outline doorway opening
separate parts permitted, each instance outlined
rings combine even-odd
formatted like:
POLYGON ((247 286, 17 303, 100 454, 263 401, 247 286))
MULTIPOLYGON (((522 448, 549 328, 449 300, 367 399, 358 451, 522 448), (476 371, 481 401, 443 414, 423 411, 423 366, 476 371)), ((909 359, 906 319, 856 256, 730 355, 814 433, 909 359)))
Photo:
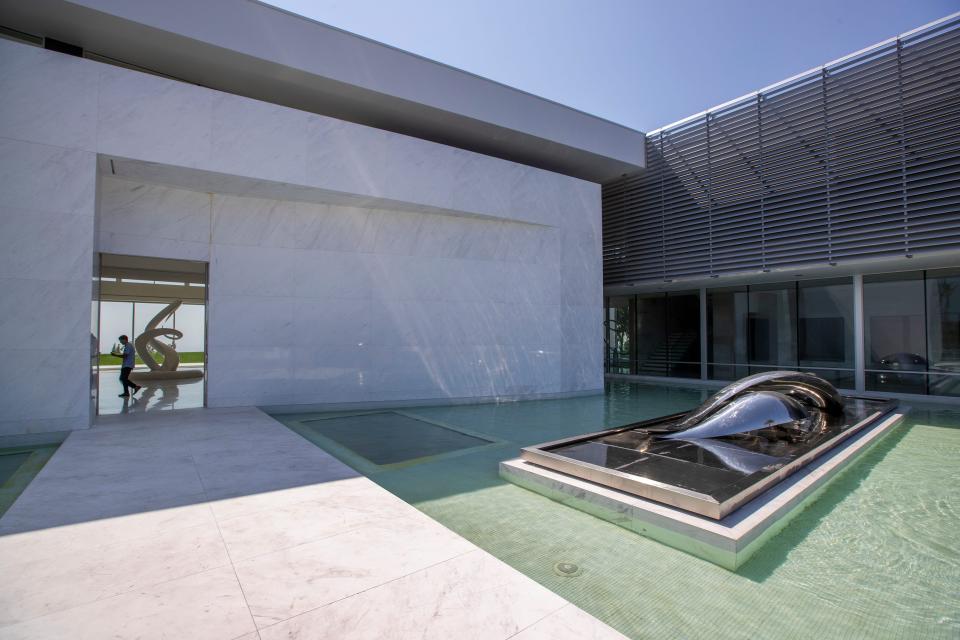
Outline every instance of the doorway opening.
POLYGON ((206 406, 207 321, 206 323, 208 266, 205 262, 107 254, 100 254, 98 269, 98 345, 95 360, 97 385, 96 402, 98 415, 104 415, 200 407, 206 406), (126 336, 133 349, 135 363, 128 380, 141 388, 124 396, 125 389, 120 379, 123 361, 120 336, 126 336))

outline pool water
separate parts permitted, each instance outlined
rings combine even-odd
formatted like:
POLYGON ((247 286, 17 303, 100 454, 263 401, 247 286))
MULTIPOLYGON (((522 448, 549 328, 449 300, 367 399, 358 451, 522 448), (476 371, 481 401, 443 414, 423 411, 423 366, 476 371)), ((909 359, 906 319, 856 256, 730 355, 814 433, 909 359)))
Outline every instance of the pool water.
POLYGON ((66 432, 42 434, 28 434, 12 436, 0 436, 0 517, 6 512, 50 458, 66 437, 66 432))
POLYGON ((305 437, 317 436, 329 439, 334 446, 340 446, 378 466, 394 465, 488 444, 488 440, 473 436, 439 425, 412 418, 396 412, 377 412, 356 415, 301 421, 301 425, 307 430, 305 437))
MULTIPOLYGON (((404 409, 405 416, 439 424, 493 441, 491 445, 443 453, 400 468, 375 467, 344 447, 332 447, 322 438, 311 439, 303 423, 336 414, 291 414, 274 416, 362 472, 377 483, 502 560, 632 638, 960 638, 960 410, 915 406, 906 420, 831 484, 827 491, 735 573, 507 483, 498 476, 498 462, 517 457, 521 447, 690 409, 705 398, 708 391, 615 382, 601 395, 562 400, 404 409)), ((399 428, 393 436, 402 447, 406 436, 399 428)))

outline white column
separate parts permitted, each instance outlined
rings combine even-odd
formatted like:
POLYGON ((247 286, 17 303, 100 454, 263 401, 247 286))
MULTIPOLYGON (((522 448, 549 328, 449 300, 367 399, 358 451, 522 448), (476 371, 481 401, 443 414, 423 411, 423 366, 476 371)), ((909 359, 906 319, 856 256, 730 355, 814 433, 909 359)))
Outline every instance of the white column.
POLYGON ((865 390, 865 372, 864 318, 863 295, 863 276, 859 274, 853 276, 854 344, 855 386, 856 391, 861 392, 865 390))

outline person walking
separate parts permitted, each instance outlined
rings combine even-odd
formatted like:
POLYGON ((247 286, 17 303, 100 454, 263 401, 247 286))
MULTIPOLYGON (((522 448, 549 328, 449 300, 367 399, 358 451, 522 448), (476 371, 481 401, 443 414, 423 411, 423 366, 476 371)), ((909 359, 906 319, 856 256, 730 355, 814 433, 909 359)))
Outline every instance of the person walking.
POLYGON ((131 397, 129 389, 133 389, 132 394, 136 394, 142 387, 130 381, 129 376, 135 365, 135 352, 134 347, 126 335, 120 335, 119 341, 123 347, 122 363, 120 376, 120 380, 123 387, 123 393, 119 394, 119 397, 131 397))

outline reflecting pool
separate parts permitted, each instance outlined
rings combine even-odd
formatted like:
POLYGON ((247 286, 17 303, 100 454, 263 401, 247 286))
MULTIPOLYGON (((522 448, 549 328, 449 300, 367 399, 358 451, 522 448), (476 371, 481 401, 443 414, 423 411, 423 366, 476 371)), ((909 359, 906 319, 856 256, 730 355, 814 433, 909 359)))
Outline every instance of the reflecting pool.
MULTIPOLYGON (((306 422, 339 414, 291 414, 274 416, 435 519, 632 638, 710 637, 715 638, 960 638, 960 418, 960 410, 914 405, 906 420, 831 484, 823 495, 735 573, 507 483, 498 476, 498 462, 517 457, 521 447, 692 409, 706 398, 710 391, 614 382, 602 395, 563 400, 403 409, 401 415, 489 441, 485 446, 456 448, 401 464, 378 465, 303 426, 306 422), (556 566, 577 565, 578 572, 557 571, 556 566)), ((377 434, 382 445, 409 446, 403 428, 377 434)))

